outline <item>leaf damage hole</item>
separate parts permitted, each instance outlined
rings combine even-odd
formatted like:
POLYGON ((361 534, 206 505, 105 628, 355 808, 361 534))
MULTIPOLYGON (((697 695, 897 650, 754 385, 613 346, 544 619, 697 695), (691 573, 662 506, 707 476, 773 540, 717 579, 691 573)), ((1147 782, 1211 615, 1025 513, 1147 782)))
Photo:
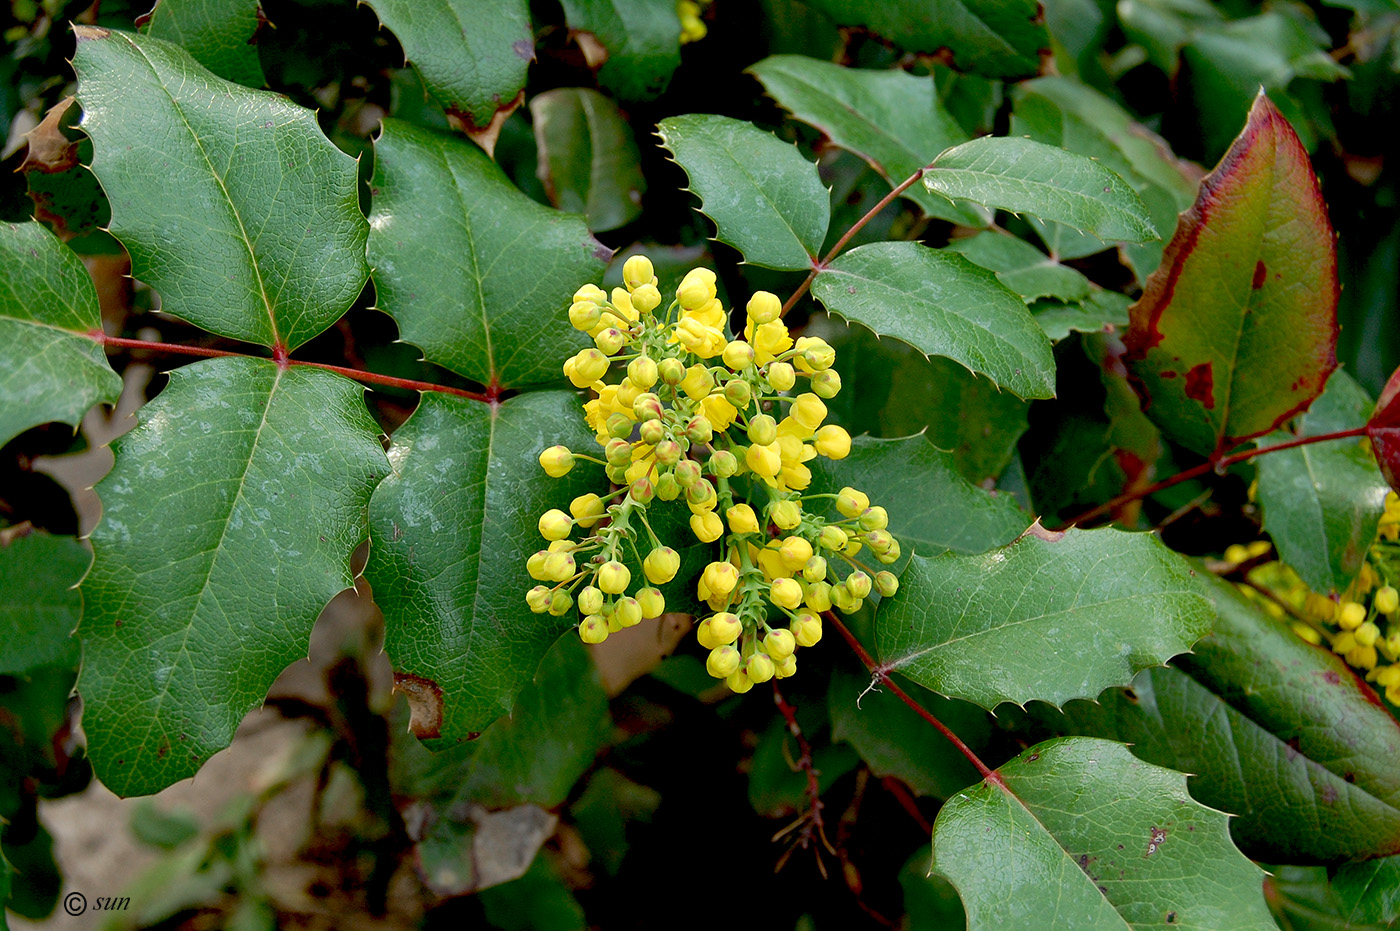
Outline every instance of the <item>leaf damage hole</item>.
POLYGON ((1165 840, 1167 835, 1166 829, 1153 826, 1150 831, 1150 840, 1144 858, 1149 857, 1156 853, 1165 840))
POLYGON ((441 687, 433 680, 410 673, 395 671, 393 691, 404 694, 409 705, 410 715, 409 730, 418 739, 440 738, 443 718, 443 699, 441 687))

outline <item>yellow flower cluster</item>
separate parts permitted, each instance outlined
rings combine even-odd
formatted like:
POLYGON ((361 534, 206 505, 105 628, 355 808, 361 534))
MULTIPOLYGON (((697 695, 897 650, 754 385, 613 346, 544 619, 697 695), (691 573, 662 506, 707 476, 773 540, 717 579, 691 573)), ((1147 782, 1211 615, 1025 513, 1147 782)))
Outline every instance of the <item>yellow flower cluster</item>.
POLYGON ((579 458, 603 464, 614 489, 601 495, 589 492, 574 499, 568 511, 551 510, 540 518, 538 529, 549 545, 526 561, 528 573, 540 583, 526 594, 533 611, 561 616, 578 607, 580 636, 591 644, 666 609, 660 586, 672 582, 681 570, 680 549, 694 549, 694 542, 662 541, 647 518, 650 506, 684 497, 692 536, 717 550, 695 582, 698 597, 715 612, 697 626, 697 639, 709 652, 707 669, 737 692, 796 672, 796 648, 813 646, 822 637, 822 612, 858 610, 872 591, 893 596, 899 583, 889 570, 871 571, 857 560, 864 550, 885 566, 901 558, 900 543, 887 531, 888 514, 856 489, 806 494, 813 475, 807 463, 818 457, 841 459, 850 454, 851 438, 842 427, 827 423, 826 403, 842 389, 832 347, 819 338, 791 336, 782 318, 778 297, 760 290, 748 300, 742 339, 729 338, 729 313, 719 299, 714 272, 697 268, 686 274, 665 308, 650 259, 635 255, 623 265, 624 286, 606 292, 592 284, 579 289, 569 310, 570 323, 595 343, 566 361, 563 372, 575 386, 591 391, 583 412, 603 453, 601 459, 557 445, 544 450, 538 460, 549 476, 564 476, 579 458), (808 509, 822 499, 832 501, 839 516, 831 520, 808 509), (629 594, 636 569, 648 584, 629 594))

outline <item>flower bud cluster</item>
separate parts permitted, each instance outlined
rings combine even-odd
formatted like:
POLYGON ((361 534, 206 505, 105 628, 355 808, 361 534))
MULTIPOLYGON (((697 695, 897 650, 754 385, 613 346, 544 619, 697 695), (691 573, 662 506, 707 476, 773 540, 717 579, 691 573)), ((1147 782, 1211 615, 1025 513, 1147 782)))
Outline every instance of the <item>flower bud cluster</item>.
POLYGON ((823 611, 856 612, 872 592, 892 596, 899 585, 891 571, 871 569, 862 558, 889 565, 901 558, 901 544, 888 531, 888 514, 854 487, 832 494, 807 494, 814 458, 845 459, 852 440, 842 427, 826 423, 828 401, 842 389, 833 349, 823 339, 790 335, 777 296, 760 290, 749 299, 740 337, 731 339, 729 313, 718 298, 715 274, 703 268, 689 271, 665 307, 651 261, 638 254, 623 264, 623 286, 608 292, 591 284, 579 289, 569 310, 570 323, 594 341, 563 364, 572 384, 591 391, 583 412, 601 450, 601 458, 558 445, 542 450, 538 460, 548 476, 561 477, 581 458, 602 464, 614 490, 576 497, 568 511, 550 510, 538 522, 547 546, 529 558, 526 568, 539 583, 526 596, 533 611, 561 616, 578 608, 580 636, 591 644, 666 609, 660 586, 671 582, 682 568, 679 550, 696 547, 693 541, 660 540, 647 516, 657 502, 685 501, 693 539, 714 546, 714 557, 699 575, 696 594, 715 612, 698 623, 697 639, 709 652, 707 669, 737 692, 796 671, 796 650, 821 640, 823 611), (824 498, 840 516, 830 519, 810 509, 824 498), (634 580, 624 560, 630 552, 644 579, 634 580))

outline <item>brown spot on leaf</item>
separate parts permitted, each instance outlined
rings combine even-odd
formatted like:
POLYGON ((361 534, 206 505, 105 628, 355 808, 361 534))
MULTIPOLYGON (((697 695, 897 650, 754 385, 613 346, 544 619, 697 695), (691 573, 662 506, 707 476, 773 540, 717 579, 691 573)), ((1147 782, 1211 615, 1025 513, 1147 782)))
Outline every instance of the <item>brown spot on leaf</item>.
POLYGON ((1253 290, 1257 290, 1261 288, 1267 279, 1267 270, 1265 262, 1259 260, 1256 264, 1252 280, 1251 286, 1253 290))
POLYGON ((1167 834, 1166 829, 1153 826, 1150 831, 1150 839, 1144 857, 1149 857, 1155 854, 1166 840, 1167 834))
POLYGON ((1213 409, 1215 405, 1213 390, 1214 386, 1212 363, 1204 362, 1193 367, 1187 372, 1184 391, 1187 396, 1202 403, 1207 409, 1213 409))
POLYGON ((1022 533, 1022 538, 1028 536, 1032 536, 1050 543, 1058 542, 1064 538, 1065 534, 1063 531, 1052 531, 1048 530, 1042 526, 1038 518, 1022 533))
POLYGON ((395 671, 394 676, 394 691, 405 695, 410 709, 410 730, 418 739, 440 738, 443 719, 443 700, 441 687, 432 680, 415 674, 395 671))
POLYGON ((101 27, 84 25, 73 25, 73 30, 75 37, 78 42, 107 38, 111 34, 109 30, 101 27))
POLYGON ((535 53, 533 43, 528 40, 522 39, 512 43, 512 49, 517 56, 526 61, 535 61, 535 53))
POLYGON ((1336 671, 1326 671, 1323 676, 1324 680, 1330 684, 1339 684, 1341 680, 1339 675, 1336 671))

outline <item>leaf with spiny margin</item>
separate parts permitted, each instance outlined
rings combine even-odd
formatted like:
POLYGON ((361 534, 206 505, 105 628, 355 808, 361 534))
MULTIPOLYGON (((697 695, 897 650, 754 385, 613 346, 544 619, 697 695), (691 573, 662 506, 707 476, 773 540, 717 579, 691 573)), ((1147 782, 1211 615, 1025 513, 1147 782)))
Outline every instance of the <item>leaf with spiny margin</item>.
POLYGON ((1016 237, 995 232, 986 232, 964 239, 954 240, 946 248, 965 256, 975 263, 996 273, 999 280, 1030 304, 1038 298, 1053 298, 1068 302, 1083 301, 1090 296, 1092 285, 1083 274, 1054 260, 1030 244, 1016 237))
MULTIPOLYGON (((834 145, 857 154, 894 187, 931 162, 940 152, 970 137, 942 106, 932 76, 917 77, 898 70, 860 70, 797 55, 774 55, 747 69, 764 85, 766 92, 794 117, 821 130, 834 145)), ((903 193, 929 215, 970 227, 986 227, 991 217, 976 204, 956 204, 916 183, 903 193)))
POLYGON ((1319 395, 1336 364, 1338 283, 1335 238, 1307 153, 1278 109, 1261 92, 1245 126, 1219 165, 1202 182, 1196 203, 1184 214, 1157 270, 1148 278, 1142 298, 1132 307, 1125 359, 1145 400, 1144 410, 1168 436, 1201 455, 1210 455, 1269 432, 1305 408, 1319 395))
POLYGON ((1037 698, 1058 706, 1073 698, 1093 698, 1108 687, 1128 684, 1137 671, 1183 652, 1210 630, 1212 612, 1189 565, 1154 536, 1107 529, 1050 534, 1035 527, 1008 546, 979 555, 915 556, 903 574, 897 595, 882 601, 876 620, 877 647, 883 663, 937 693, 974 702, 990 710, 1006 700, 1020 705, 1037 698))
POLYGON ((1170 668, 1143 670, 1128 690, 1110 689, 1094 702, 1071 702, 1061 714, 1036 715, 1056 732, 1093 735, 1131 742, 1134 754, 1151 763, 1176 766, 1193 774, 1192 790, 1204 803, 1235 815, 1231 827, 1236 842, 1251 856, 1287 862, 1326 862, 1386 855, 1400 850, 1400 776, 1393 763, 1400 755, 1400 725, 1380 704, 1369 686, 1325 646, 1314 646, 1297 637, 1287 625, 1266 615, 1229 584, 1202 573, 1217 614, 1213 632, 1170 668))
POLYGON ((441 696, 440 721, 420 730, 436 749, 469 739, 508 711, 551 644, 578 619, 533 614, 525 603, 525 592, 535 584, 524 569, 527 557, 546 546, 538 531, 538 517, 551 507, 566 510, 574 496, 608 487, 599 467, 582 460, 562 479, 548 478, 537 463, 540 451, 558 443, 580 451, 596 446, 592 432, 586 427, 576 393, 559 391, 526 393, 494 406, 440 394, 426 394, 412 417, 395 433, 389 455, 394 473, 375 491, 370 510, 372 554, 365 572, 386 619, 386 650, 397 673, 441 696))
POLYGON ((0 343, 5 349, 0 369, 0 447, 28 428, 56 420, 76 427, 95 403, 115 403, 121 393, 121 378, 109 367, 101 346, 88 335, 102 329, 95 286, 81 260, 39 222, 0 223, 0 266, 7 271, 0 279, 0 343))
POLYGON ((1263 895, 1263 872, 1230 844, 1227 815, 1192 800, 1183 774, 1137 760, 1123 744, 1088 738, 1059 738, 1035 745, 997 770, 998 780, 985 780, 948 801, 938 814, 933 830, 933 869, 954 884, 966 910, 969 930, 1018 928, 1059 929, 1133 929, 1166 927, 1195 931, 1276 931, 1263 895))
POLYGON ((266 82, 260 63, 254 37, 260 25, 259 0, 160 0, 141 24, 141 33, 181 45, 202 65, 221 78, 247 86, 262 87, 266 82))
POLYGON ((95 154, 92 168, 112 204, 111 232, 131 253, 133 275, 159 291, 162 311, 225 337, 293 350, 336 322, 360 293, 369 272, 363 254, 368 227, 359 207, 357 163, 323 136, 314 112, 291 103, 285 96, 232 84, 208 72, 181 47, 149 37, 78 24, 74 64, 84 116, 80 126, 92 138, 95 154))
POLYGON ((403 47, 406 58, 422 78, 428 92, 449 113, 460 117, 472 132, 490 127, 500 109, 512 110, 525 85, 529 63, 534 60, 534 39, 527 0, 365 0, 403 47))
MULTIPOLYGON (((622 100, 651 100, 665 91, 673 73, 680 64, 680 21, 675 4, 650 0, 561 0, 567 24, 572 31, 590 33, 602 47, 605 57, 600 66, 590 57, 589 64, 597 68, 599 84, 622 100)), ((585 56, 590 56, 589 48, 584 46, 585 56)))
POLYGON ((213 753, 227 746, 244 715, 261 703, 268 687, 289 663, 305 656, 310 629, 328 600, 351 584, 350 554, 365 539, 369 495, 388 470, 376 425, 365 406, 361 385, 309 366, 281 368, 271 361, 232 356, 204 361, 172 371, 166 390, 140 410, 140 425, 113 444, 116 465, 97 487, 104 513, 91 538, 97 556, 83 586, 85 609, 79 632, 84 654, 79 683, 90 756, 101 782, 121 796, 149 794, 193 774, 213 753))
POLYGON ((849 455, 842 460, 816 459, 811 462, 813 477, 807 493, 836 493, 846 485, 865 492, 874 503, 889 510, 889 531, 913 551, 927 557, 946 552, 977 554, 1010 542, 1026 529, 1030 519, 1021 511, 1011 495, 985 491, 958 474, 951 453, 937 449, 922 434, 898 439, 879 439, 867 436, 854 437, 849 455))
POLYGON ((1050 44, 1040 12, 1034 0, 881 0, 803 0, 806 4, 825 13, 841 26, 863 26, 910 52, 942 53, 951 51, 960 69, 994 77, 1016 77, 1035 73, 1038 67, 1040 51, 1050 44))
POLYGON ((514 187, 497 165, 476 146, 458 137, 387 119, 375 144, 371 229, 367 248, 380 308, 396 320, 403 339, 423 349, 428 360, 479 383, 520 387, 562 380, 562 361, 589 343, 568 323, 567 308, 577 287, 601 277, 610 251, 592 238, 583 219, 536 203, 514 187))
POLYGON ((35 533, 13 539, 8 545, 0 544, 0 675, 16 675, 42 665, 77 666, 79 644, 71 636, 82 614, 83 599, 76 587, 91 562, 91 553, 74 538, 35 533))
POLYGON ((817 274, 811 292, 830 312, 872 329, 877 335, 897 338, 925 354, 949 357, 1024 399, 1054 397, 1054 360, 1048 338, 1029 313, 1021 297, 1001 283, 993 273, 954 253, 932 249, 913 242, 885 242, 866 245, 844 253, 817 274))
POLYGON ((966 199, 992 207, 1063 223, 1107 241, 1146 242, 1159 237, 1139 196, 1126 181, 1094 160, 1057 147, 1022 138, 986 136, 944 151, 934 162, 922 181, 930 190, 952 198, 966 199))
MULTIPOLYGON (((1376 532, 1388 488, 1371 452, 1362 446, 1360 437, 1301 446, 1257 458, 1258 499, 1264 511, 1263 526, 1283 559, 1311 589, 1324 593, 1345 591, 1360 570, 1376 532)), ((1284 430, 1265 437, 1262 446, 1364 426, 1374 405, 1364 390, 1341 369, 1333 372, 1323 393, 1298 420, 1296 432, 1284 430)))
POLYGON ((631 129, 615 102, 589 88, 557 88, 535 96, 529 103, 539 158, 538 173, 552 204, 563 211, 586 214, 590 229, 604 231, 627 225, 639 216, 646 185, 640 166, 640 155, 631 129))
POLYGON ((1094 287, 1087 299, 1072 303, 1040 299, 1031 305, 1032 314, 1051 340, 1058 343, 1072 332, 1093 333, 1125 329, 1129 322, 1128 310, 1133 300, 1117 292, 1094 287))
POLYGON ((715 222, 717 239, 737 248, 749 263, 773 269, 808 270, 815 264, 826 233, 830 216, 829 192, 821 181, 816 168, 793 146, 746 122, 716 115, 690 114, 661 120, 657 133, 687 174, 691 189, 702 200, 700 210, 715 222))

